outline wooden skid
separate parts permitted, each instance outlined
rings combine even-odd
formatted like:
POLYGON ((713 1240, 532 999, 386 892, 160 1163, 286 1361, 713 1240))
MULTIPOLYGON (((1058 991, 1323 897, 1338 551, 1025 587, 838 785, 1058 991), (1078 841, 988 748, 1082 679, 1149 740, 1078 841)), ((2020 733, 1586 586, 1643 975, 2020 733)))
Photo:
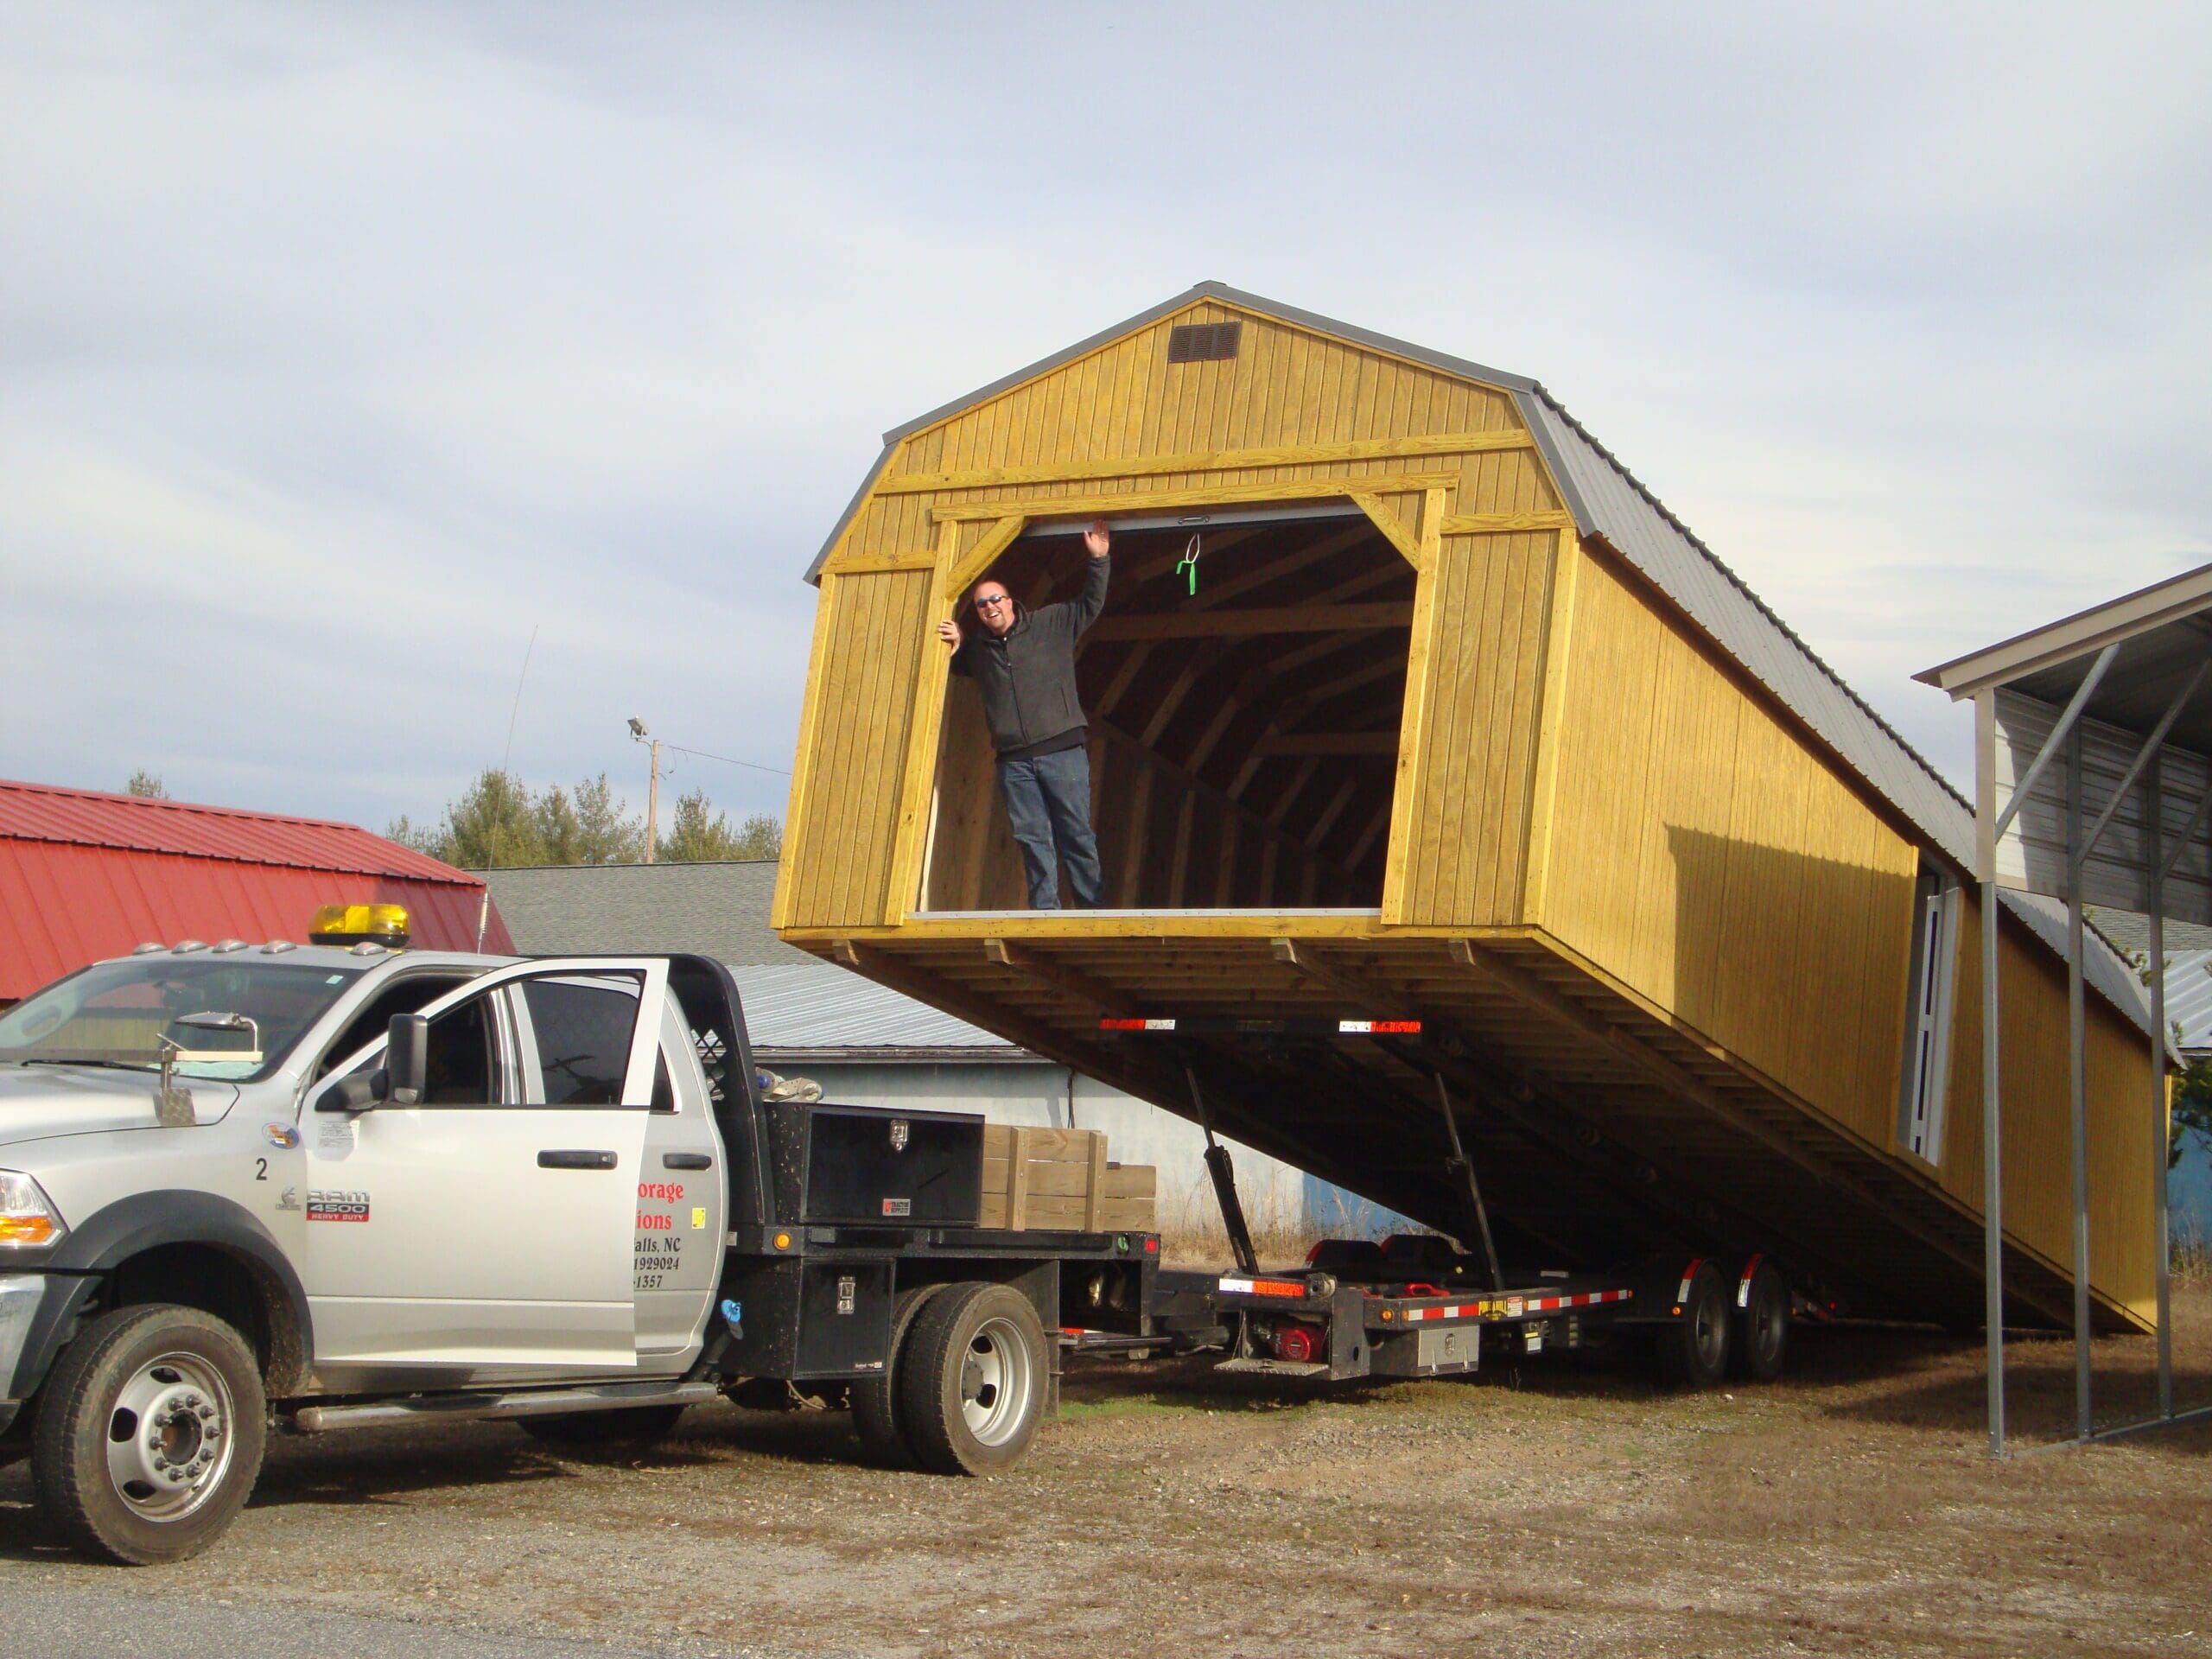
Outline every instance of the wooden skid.
POLYGON ((1098 1231, 1151 1231, 1155 1228, 1156 1170, 1147 1166, 1122 1166, 1108 1161, 1107 1136, 1099 1131, 991 1124, 985 1130, 981 1225, 989 1228, 1098 1231))

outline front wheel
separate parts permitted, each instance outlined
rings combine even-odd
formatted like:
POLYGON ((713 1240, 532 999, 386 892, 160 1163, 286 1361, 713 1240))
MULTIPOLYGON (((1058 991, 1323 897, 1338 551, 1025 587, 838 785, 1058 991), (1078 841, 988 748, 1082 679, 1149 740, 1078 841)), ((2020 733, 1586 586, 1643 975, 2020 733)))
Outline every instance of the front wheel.
POLYGON ((898 1428, 918 1466, 935 1473, 981 1475, 1009 1467, 1022 1457, 1039 1425, 1049 1382, 1048 1354, 1042 1325, 1027 1296, 1007 1286, 975 1282, 948 1286, 923 1305, 899 1357, 898 1428))
POLYGON ((198 1309, 156 1304, 115 1309, 88 1323, 73 1340, 47 1380, 33 1427, 31 1471, 41 1518, 61 1540, 88 1554, 132 1566, 170 1562, 194 1555, 213 1543, 241 1510, 257 1478, 264 1448, 266 1403, 254 1354, 232 1326, 198 1309))

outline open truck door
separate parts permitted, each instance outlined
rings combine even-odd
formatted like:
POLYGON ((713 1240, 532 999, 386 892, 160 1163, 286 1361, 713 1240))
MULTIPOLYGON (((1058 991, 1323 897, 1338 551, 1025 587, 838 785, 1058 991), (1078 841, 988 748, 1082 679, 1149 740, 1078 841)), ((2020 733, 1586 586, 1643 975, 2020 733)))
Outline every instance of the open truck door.
POLYGON ((632 1260, 635 1205, 659 1058, 667 965, 648 959, 581 958, 537 962, 488 974, 428 1005, 420 1099, 373 1099, 341 1085, 387 1066, 386 1039, 349 1059, 338 1082, 310 1089, 302 1117, 308 1173, 303 1262, 317 1366, 439 1367, 497 1372, 518 1367, 627 1370, 637 1363, 632 1260))

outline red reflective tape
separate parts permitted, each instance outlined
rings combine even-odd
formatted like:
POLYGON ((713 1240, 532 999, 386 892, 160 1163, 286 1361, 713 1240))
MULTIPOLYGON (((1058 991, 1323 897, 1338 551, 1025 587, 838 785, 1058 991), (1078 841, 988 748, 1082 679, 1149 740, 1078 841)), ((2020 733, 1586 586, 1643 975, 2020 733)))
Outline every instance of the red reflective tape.
POLYGON ((1746 1262, 1739 1281, 1737 1300, 1738 1308, 1747 1308, 1749 1294, 1754 1274, 1763 1257, 1761 1253, 1754 1253, 1746 1262))
POLYGON ((1121 1031, 1141 1030, 1145 1028, 1146 1021, 1141 1019, 1109 1017, 1100 1019, 1099 1029, 1106 1031, 1121 1031))
POLYGON ((1692 1282, 1700 1268, 1704 1264, 1704 1258, 1693 1259, 1684 1272, 1675 1300, 1685 1304, 1688 1299, 1692 1282))

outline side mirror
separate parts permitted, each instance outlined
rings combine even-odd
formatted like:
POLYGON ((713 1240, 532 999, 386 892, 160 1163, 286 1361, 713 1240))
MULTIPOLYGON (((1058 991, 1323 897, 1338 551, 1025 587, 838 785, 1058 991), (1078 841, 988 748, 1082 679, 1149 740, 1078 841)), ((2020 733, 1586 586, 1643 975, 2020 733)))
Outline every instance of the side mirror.
POLYGON ((385 1097, 397 1105, 421 1104, 426 1089, 429 1020, 418 1012, 393 1014, 389 1024, 385 1074, 387 1081, 385 1097))
POLYGON ((316 1097, 315 1110, 319 1113, 338 1113, 356 1114, 372 1109, 385 1094, 389 1073, 381 1069, 371 1073, 354 1072, 334 1081, 316 1097))

